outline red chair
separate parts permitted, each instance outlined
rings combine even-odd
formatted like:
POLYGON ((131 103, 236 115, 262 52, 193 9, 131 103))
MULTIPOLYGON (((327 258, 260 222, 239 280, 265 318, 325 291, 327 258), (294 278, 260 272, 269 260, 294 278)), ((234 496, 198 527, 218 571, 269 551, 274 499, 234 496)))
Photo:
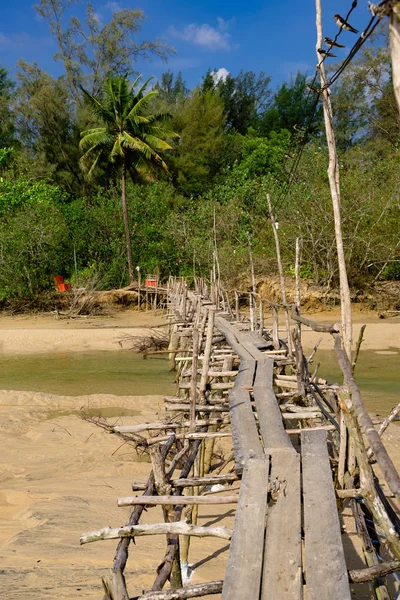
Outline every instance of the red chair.
POLYGON ((72 283, 65 283, 64 280, 63 276, 56 276, 55 275, 54 280, 57 286, 57 288, 59 292, 63 292, 70 291, 72 287, 72 283))

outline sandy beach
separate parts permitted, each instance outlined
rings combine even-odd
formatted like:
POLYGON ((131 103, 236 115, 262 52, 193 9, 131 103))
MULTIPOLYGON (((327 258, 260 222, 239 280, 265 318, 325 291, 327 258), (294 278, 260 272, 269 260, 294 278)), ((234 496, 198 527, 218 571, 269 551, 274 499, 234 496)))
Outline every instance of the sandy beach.
MULTIPOLYGON (((0 580, 1 597, 7 600, 86 599, 102 597, 101 576, 112 564, 116 543, 112 541, 79 546, 79 534, 107 526, 122 526, 128 518, 129 508, 117 508, 116 497, 130 494, 132 481, 146 481, 149 470, 148 458, 137 453, 118 439, 82 419, 78 411, 83 407, 92 412, 118 407, 121 423, 129 424, 153 420, 161 410, 162 396, 117 396, 101 394, 73 397, 14 390, 0 392, 0 442, 2 450, 0 461, 0 580), (124 409, 137 412, 130 416, 123 416, 124 409)), ((126 335, 142 335, 147 326, 162 324, 164 317, 124 310, 112 317, 66 320, 53 315, 10 317, 0 317, 0 353, 7 354, 93 350, 121 350, 120 338, 126 335)), ((128 589, 133 596, 152 585, 156 569, 162 558, 165 546, 164 538, 137 538, 137 545, 132 547, 127 570, 128 589)), ((223 577, 229 547, 226 542, 211 539, 192 541, 191 561, 195 563, 194 583, 223 577)), ((365 347, 384 352, 394 347, 399 352, 400 321, 380 321, 375 315, 368 315, 368 322, 365 347)), ((223 523, 232 527, 234 507, 224 506, 201 511, 200 524, 223 523)), ((392 458, 400 467, 400 443, 397 424, 389 427, 385 438, 392 458)), ((146 522, 156 522, 162 519, 161 511, 155 507, 146 513, 146 522)), ((357 547, 356 535, 349 518, 348 529, 348 543, 357 547)), ((333 322, 339 318, 329 313, 316 316, 319 321, 333 322)), ((354 589, 355 597, 360 599, 369 597, 354 589)), ((304 344, 312 346, 315 339, 311 335, 304 344)), ((356 553, 355 565, 360 566, 356 553)))

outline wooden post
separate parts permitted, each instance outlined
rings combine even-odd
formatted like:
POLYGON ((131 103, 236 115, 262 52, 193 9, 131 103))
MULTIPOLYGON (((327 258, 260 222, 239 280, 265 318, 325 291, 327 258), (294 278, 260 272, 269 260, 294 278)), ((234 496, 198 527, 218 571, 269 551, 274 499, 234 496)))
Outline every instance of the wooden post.
POLYGON ((340 445, 339 449, 338 470, 338 484, 342 489, 344 486, 344 479, 346 463, 347 443, 347 429, 343 413, 341 410, 340 415, 340 445))
POLYGON ((264 330, 264 314, 263 303, 262 298, 260 298, 259 305, 259 314, 260 326, 260 330, 259 332, 261 336, 263 336, 264 330))
POLYGON ((195 422, 196 411, 195 410, 197 395, 197 381, 198 361, 199 339, 199 333, 198 329, 193 329, 193 351, 192 372, 191 379, 190 402, 190 424, 189 431, 194 432, 196 427, 195 422))
POLYGON ((139 269, 137 270, 138 274, 138 311, 140 311, 141 301, 141 274, 139 269))
POLYGON ((279 349, 280 345, 279 339, 278 320, 278 310, 276 306, 272 305, 271 309, 272 313, 272 334, 274 349, 279 349))
POLYGON ((249 255, 251 273, 252 283, 252 288, 254 295, 256 292, 256 283, 254 269, 253 256, 252 251, 252 247, 250 234, 251 233, 247 232, 248 239, 249 255))
POLYGON ((208 321, 206 339, 202 369, 201 377, 200 382, 200 403, 204 402, 206 387, 208 380, 208 375, 210 358, 211 354, 213 333, 214 325, 215 311, 215 307, 210 307, 208 311, 208 321))
POLYGON ((321 0, 316 0, 316 20, 317 36, 316 51, 322 91, 323 109, 327 142, 329 154, 329 158, 328 175, 333 207, 336 245, 338 260, 340 283, 342 329, 344 348, 351 362, 352 342, 352 324, 351 301, 345 258, 343 242, 340 205, 341 200, 340 195, 340 190, 339 167, 333 123, 333 113, 330 98, 330 91, 325 87, 326 83, 325 66, 319 50, 323 45, 321 0))
POLYGON ((237 322, 241 321, 240 320, 239 300, 239 295, 236 289, 234 290, 235 298, 235 317, 237 322))
MULTIPOLYGON (((286 289, 283 268, 280 251, 279 239, 277 229, 277 225, 273 213, 269 194, 267 194, 267 200, 270 218, 272 226, 275 243, 280 282, 282 301, 285 306, 287 304, 286 295, 286 289)), ((289 355, 293 354, 292 353, 292 344, 290 328, 290 322, 288 310, 289 309, 285 308, 285 317, 287 333, 288 347, 289 355)))
POLYGON ((254 303, 253 294, 251 293, 249 293, 249 301, 250 317, 250 321, 251 331, 255 331, 255 322, 254 307, 254 303))

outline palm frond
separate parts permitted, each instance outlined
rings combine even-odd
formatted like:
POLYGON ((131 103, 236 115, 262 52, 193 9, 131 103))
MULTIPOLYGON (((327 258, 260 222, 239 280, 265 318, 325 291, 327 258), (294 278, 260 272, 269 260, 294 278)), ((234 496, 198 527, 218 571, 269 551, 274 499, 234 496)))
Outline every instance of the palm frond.
POLYGON ((86 90, 80 85, 81 90, 83 93, 85 98, 88 103, 91 110, 94 116, 98 118, 105 123, 112 124, 114 119, 114 115, 93 96, 86 90))
MULTIPOLYGON (((144 96, 140 97, 127 115, 125 119, 131 119, 147 108, 147 105, 151 99, 152 98, 157 95, 157 91, 153 90, 144 96)), ((135 100, 138 97, 136 96, 135 100)))

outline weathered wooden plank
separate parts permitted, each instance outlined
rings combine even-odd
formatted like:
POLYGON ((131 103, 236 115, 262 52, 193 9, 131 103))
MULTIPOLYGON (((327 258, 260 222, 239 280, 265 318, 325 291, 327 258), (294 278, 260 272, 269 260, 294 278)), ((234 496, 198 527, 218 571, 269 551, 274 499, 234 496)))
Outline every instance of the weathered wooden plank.
POLYGON ((297 453, 286 450, 272 450, 270 455, 271 467, 270 483, 272 488, 271 493, 273 500, 268 507, 268 518, 266 532, 261 600, 275 600, 279 599, 292 600, 301 600, 302 596, 301 528, 300 458, 297 453))
POLYGON ((257 362, 257 367, 255 381, 253 387, 253 395, 255 400, 261 433, 263 438, 264 446, 267 450, 275 448, 286 448, 295 451, 289 437, 284 428, 281 412, 279 408, 277 399, 273 390, 272 384, 273 378, 273 360, 264 357, 257 362))
MULTIPOLYGON (((241 359, 239 369, 234 388, 229 391, 229 403, 232 432, 232 439, 235 458, 235 469, 237 473, 241 473, 246 462, 249 457, 262 457, 264 453, 259 437, 256 423, 251 406, 249 391, 253 384, 256 362, 244 345, 252 346, 243 333, 236 330, 234 326, 220 317, 215 317, 215 326, 225 335, 228 342, 241 359)), ((258 351, 253 347, 256 353, 258 351)))
POLYGON ((351 597, 341 536, 339 520, 326 441, 326 433, 322 431, 311 431, 303 430, 301 436, 301 447, 303 482, 304 525, 305 545, 305 569, 308 600, 350 600, 351 597))
POLYGON ((236 379, 235 386, 229 393, 229 408, 232 432, 232 440, 235 458, 235 469, 237 473, 241 473, 245 464, 249 457, 262 457, 264 453, 259 437, 255 418, 252 409, 248 387, 249 381, 252 381, 253 375, 255 368, 255 361, 248 359, 242 359, 239 368, 239 373, 236 379))
POLYGON ((248 332, 247 334, 248 338, 252 341, 255 347, 259 350, 264 350, 268 349, 273 348, 273 344, 272 340, 267 340, 256 332, 248 332))
POLYGON ((264 531, 267 502, 267 492, 269 461, 265 455, 263 459, 251 458, 247 461, 243 474, 228 560, 227 568, 223 585, 222 600, 255 600, 259 598, 262 572, 264 539, 264 531))

